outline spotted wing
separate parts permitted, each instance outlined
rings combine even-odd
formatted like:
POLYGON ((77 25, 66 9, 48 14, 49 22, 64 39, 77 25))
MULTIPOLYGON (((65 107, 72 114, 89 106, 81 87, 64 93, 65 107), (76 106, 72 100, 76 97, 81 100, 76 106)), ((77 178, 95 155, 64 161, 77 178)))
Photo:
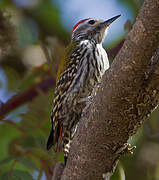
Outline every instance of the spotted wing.
POLYGON ((80 62, 80 56, 81 56, 78 43, 80 42, 76 42, 76 44, 71 43, 66 49, 64 55, 61 60, 59 70, 57 76, 57 82, 54 95, 54 104, 51 117, 51 123, 52 125, 50 135, 48 139, 47 145, 47 149, 50 149, 52 145, 55 145, 55 150, 57 149, 56 145, 58 141, 60 134, 61 126, 63 119, 62 120, 63 114, 62 116, 63 106, 63 101, 66 96, 68 89, 75 76, 77 72, 78 66, 80 62))

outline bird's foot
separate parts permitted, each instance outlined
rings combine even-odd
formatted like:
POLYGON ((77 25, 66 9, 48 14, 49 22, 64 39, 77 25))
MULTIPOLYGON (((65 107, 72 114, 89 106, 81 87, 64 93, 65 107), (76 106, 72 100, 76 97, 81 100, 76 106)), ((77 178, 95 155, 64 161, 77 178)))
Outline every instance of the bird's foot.
POLYGON ((100 82, 96 83, 96 84, 93 89, 91 96, 91 97, 96 96, 96 92, 97 92, 101 84, 101 82, 100 82))

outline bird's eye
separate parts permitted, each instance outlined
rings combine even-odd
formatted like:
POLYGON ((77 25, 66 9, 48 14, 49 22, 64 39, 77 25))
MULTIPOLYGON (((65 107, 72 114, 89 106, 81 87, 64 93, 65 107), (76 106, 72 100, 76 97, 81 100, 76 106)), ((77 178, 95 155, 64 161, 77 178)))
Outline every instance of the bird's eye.
POLYGON ((95 20, 91 20, 87 22, 90 24, 93 25, 95 22, 95 20))

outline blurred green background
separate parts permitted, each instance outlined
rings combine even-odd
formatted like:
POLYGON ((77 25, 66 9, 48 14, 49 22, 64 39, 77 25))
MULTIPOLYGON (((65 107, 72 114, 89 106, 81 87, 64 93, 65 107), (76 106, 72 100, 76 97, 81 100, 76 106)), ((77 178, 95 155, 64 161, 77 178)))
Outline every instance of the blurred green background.
MULTIPOLYGON (((48 152, 45 147, 50 128, 50 117, 54 91, 56 75, 60 57, 70 40, 70 33, 73 25, 83 18, 93 17, 101 19, 107 19, 119 14, 121 14, 120 19, 113 23, 110 28, 108 35, 103 45, 107 50, 111 63, 121 47, 126 34, 131 28, 142 4, 144 0, 86 0, 26 0, 0 0, 0 180, 17 180, 21 179, 26 180, 50 180, 56 161, 63 161, 63 153, 56 154, 52 151, 48 152)), ((136 135, 128 141, 133 145, 138 145, 133 155, 126 155, 121 158, 115 173, 112 178, 114 180, 122 180, 126 179, 131 180, 159 180, 159 125, 158 121, 159 115, 159 111, 157 108, 136 135)))

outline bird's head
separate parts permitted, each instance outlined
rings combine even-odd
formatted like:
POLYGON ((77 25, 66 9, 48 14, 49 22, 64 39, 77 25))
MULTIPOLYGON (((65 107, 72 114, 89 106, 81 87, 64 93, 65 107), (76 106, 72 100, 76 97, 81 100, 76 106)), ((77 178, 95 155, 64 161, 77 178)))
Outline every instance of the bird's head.
POLYGON ((99 20, 92 18, 85 19, 78 22, 73 28, 72 33, 72 38, 71 36, 72 41, 74 41, 86 39, 91 40, 91 39, 96 41, 96 43, 100 43, 99 44, 103 42, 105 37, 106 36, 109 25, 119 17, 121 16, 119 15, 105 21, 99 20))

